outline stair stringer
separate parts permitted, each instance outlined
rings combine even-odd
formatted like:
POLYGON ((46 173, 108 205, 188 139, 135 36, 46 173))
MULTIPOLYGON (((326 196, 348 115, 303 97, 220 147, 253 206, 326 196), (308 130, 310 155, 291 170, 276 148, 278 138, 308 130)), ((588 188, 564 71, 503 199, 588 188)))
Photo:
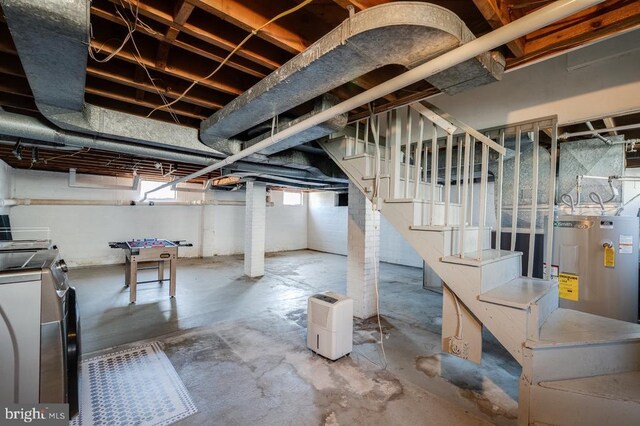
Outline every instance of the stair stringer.
MULTIPOLYGON (((461 301, 491 332, 521 365, 523 361, 523 344, 527 336, 527 311, 497 305, 479 301, 478 297, 482 290, 482 267, 445 263, 440 260, 445 256, 444 248, 451 244, 444 241, 445 233, 414 231, 409 228, 414 220, 414 206, 410 203, 388 203, 380 202, 378 206, 383 215, 438 275, 442 278, 461 301)), ((341 137, 319 144, 357 187, 371 200, 373 188, 365 185, 362 170, 366 170, 367 155, 349 157, 346 161, 342 153, 346 152, 348 137, 341 137)), ((511 279, 516 278, 518 274, 503 279, 502 285, 511 279)), ((378 194, 378 199, 384 198, 390 194, 378 194)), ((520 257, 513 260, 520 263, 520 257)))
MULTIPOLYGON (((408 205, 397 203, 383 203, 380 207, 383 215, 449 287, 459 299, 490 331, 519 363, 523 363, 523 347, 526 337, 528 311, 484 302, 478 300, 482 285, 483 268, 492 264, 482 267, 445 263, 440 261, 444 254, 444 232, 431 232, 411 231, 407 225, 411 219, 412 211, 408 205)), ((504 277, 503 284, 517 276, 504 277)), ((517 257, 508 260, 519 263, 521 258, 517 257)))

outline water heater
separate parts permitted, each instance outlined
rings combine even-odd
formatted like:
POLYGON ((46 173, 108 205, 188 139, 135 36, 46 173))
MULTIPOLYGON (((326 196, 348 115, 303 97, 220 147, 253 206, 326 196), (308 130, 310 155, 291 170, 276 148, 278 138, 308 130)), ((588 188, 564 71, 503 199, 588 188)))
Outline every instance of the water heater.
POLYGON ((559 215, 554 222, 554 231, 552 273, 553 278, 558 280, 560 297, 560 307, 572 309, 616 319, 633 322, 638 322, 639 221, 638 217, 559 215))
POLYGON ((316 294, 308 298, 307 321, 307 346, 315 352, 331 360, 335 360, 351 352, 353 340, 353 300, 349 297, 332 292, 326 292, 321 294, 316 294))

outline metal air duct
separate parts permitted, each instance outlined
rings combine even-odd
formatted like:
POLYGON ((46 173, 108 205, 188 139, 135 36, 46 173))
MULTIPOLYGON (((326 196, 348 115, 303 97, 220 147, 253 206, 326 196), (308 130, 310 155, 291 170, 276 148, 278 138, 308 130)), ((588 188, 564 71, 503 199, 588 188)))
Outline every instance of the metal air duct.
MULTIPOLYGON (((210 165, 219 161, 216 157, 173 151, 156 147, 127 143, 110 139, 60 130, 34 117, 0 111, 0 135, 4 135, 29 139, 32 145, 36 140, 52 144, 80 148, 90 148, 156 159, 203 165, 210 165)), ((225 167, 230 170, 241 170, 249 172, 277 174, 293 178, 324 180, 328 178, 316 169, 308 170, 313 167, 302 159, 298 158, 295 168, 283 167, 282 163, 278 164, 278 159, 265 159, 261 161, 269 161, 269 164, 242 162, 225 167)), ((345 179, 336 178, 327 180, 344 183, 345 179)), ((49 148, 56 148, 56 146, 42 145, 49 148)))
MULTIPOLYGON (((202 122, 200 133, 201 141, 212 147, 228 153, 238 152, 240 148, 230 148, 229 140, 252 126, 325 93, 370 71, 388 64, 400 64, 410 69, 476 38, 461 20, 451 11, 432 4, 419 2, 402 2, 385 4, 367 9, 354 15, 302 52, 207 119, 202 122)), ((446 93, 452 94, 498 80, 501 76, 505 65, 504 58, 497 52, 492 53, 486 52, 427 78, 427 81, 446 93)))

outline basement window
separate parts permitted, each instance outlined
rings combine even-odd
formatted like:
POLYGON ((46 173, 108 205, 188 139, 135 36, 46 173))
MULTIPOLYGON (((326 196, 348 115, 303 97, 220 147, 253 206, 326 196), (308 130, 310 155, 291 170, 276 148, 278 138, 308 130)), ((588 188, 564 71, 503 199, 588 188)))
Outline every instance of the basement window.
MULTIPOLYGON (((148 199, 151 200, 176 200, 176 191, 169 186, 157 191, 150 193, 148 199)), ((165 184, 167 182, 162 182, 142 180, 140 184, 141 192, 143 194, 160 186, 165 184)))
POLYGON ((283 194, 283 205, 295 206, 299 206, 302 205, 302 193, 300 192, 292 192, 284 191, 283 194))
POLYGON ((335 205, 338 207, 344 207, 348 206, 348 193, 336 193, 335 198, 335 205))

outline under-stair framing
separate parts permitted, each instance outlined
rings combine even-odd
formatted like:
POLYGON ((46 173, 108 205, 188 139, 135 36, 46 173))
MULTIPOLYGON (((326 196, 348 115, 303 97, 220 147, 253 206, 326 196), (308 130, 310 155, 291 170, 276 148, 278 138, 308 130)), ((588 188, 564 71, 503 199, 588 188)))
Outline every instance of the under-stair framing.
MULTIPOLYGON (((526 274, 522 270, 522 253, 514 251, 516 231, 523 226, 518 209, 527 210, 529 235, 544 232, 552 236, 553 221, 543 219, 554 213, 557 125, 554 117, 480 133, 424 101, 375 115, 347 129, 346 135, 321 143, 322 147, 444 282, 442 339, 443 351, 480 363, 483 326, 487 328, 522 366, 519 390, 519 423, 524 424, 631 424, 640 418, 640 325, 618 321, 558 307, 558 284, 550 278, 550 267, 543 279, 533 277, 533 257, 536 239, 530 237, 526 274), (521 202, 520 153, 524 141, 533 144, 531 179, 527 182, 530 199, 524 209, 521 202), (500 247, 503 228, 503 187, 510 188, 511 203, 504 210, 512 215, 510 247, 500 247), (538 182, 540 136, 547 140, 551 151, 548 182, 538 182), (515 182, 503 183, 503 165, 506 153, 515 156, 515 182), (490 186, 490 164, 493 169, 495 208, 487 209, 490 186), (495 223, 495 245, 491 245, 491 229, 486 223, 495 223), (547 191, 547 202, 539 203, 538 193, 547 191), (513 145, 507 149, 506 140, 513 145)), ((546 238, 546 264, 550 264, 552 238, 546 238)))

